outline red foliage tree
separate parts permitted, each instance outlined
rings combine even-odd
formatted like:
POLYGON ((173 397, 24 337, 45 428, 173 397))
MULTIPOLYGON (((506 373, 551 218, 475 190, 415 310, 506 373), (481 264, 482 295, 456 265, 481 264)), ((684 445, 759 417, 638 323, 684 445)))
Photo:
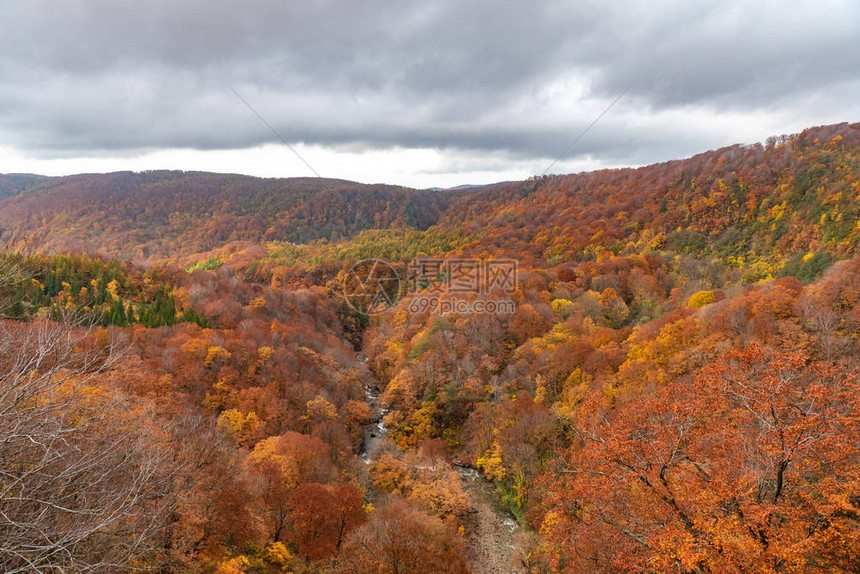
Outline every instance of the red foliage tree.
POLYGON ((300 485, 293 493, 291 502, 292 524, 295 538, 300 554, 308 560, 318 560, 328 558, 339 550, 348 532, 363 522, 365 517, 362 508, 361 498, 357 489, 352 484, 344 484, 332 487, 314 483, 300 485))

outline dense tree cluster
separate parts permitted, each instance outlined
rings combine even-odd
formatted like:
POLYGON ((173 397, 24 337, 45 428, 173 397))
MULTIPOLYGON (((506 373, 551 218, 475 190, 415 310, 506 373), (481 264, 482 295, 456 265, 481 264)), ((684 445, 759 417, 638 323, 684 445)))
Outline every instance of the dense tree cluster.
POLYGON ((67 253, 48 257, 40 255, 26 257, 19 254, 8 253, 1 256, 6 259, 0 266, 14 265, 18 267, 16 280, 6 288, 7 313, 12 317, 23 319, 38 316, 48 316, 55 320, 70 316, 96 324, 124 326, 137 323, 149 328, 185 322, 193 322, 204 327, 209 325, 207 319, 190 306, 180 310, 176 304, 174 294, 176 286, 171 282, 185 278, 175 273, 167 273, 152 269, 144 273, 131 265, 75 253, 67 253))
MULTIPOLYGON (((121 258, 168 258, 178 249, 188 254, 210 250, 230 241, 247 240, 262 242, 276 240, 303 243, 321 239, 336 241, 371 228, 408 227, 423 229, 434 223, 449 202, 448 196, 434 191, 416 192, 392 186, 360 184, 337 180, 322 182, 318 179, 298 178, 285 180, 190 172, 153 171, 140 173, 123 172, 48 178, 30 184, 25 191, 5 200, 0 207, 0 227, 4 232, 3 239, 17 241, 39 232, 43 248, 97 251, 121 258)), ((21 177, 0 175, 0 198, 4 187, 15 189, 21 177)))
POLYGON ((645 168, 556 176, 459 192, 425 192, 333 181, 334 194, 317 180, 267 180, 212 174, 161 172, 56 178, 0 176, 0 222, 12 244, 0 258, 0 565, 4 571, 301 572, 465 572, 476 569, 474 508, 463 468, 480 473, 527 533, 518 539, 517 568, 537 572, 852 572, 860 569, 860 169, 860 126, 842 124, 645 168), (405 278, 415 257, 518 259, 511 292, 460 294, 471 302, 512 302, 513 313, 446 314, 413 305, 430 287, 405 281, 394 306, 381 316, 364 317, 348 307, 339 290, 356 260, 385 256, 405 278), (39 252, 19 253, 33 232, 39 252), (88 252, 133 258, 124 263, 88 252), (340 195, 362 216, 342 206, 340 195))

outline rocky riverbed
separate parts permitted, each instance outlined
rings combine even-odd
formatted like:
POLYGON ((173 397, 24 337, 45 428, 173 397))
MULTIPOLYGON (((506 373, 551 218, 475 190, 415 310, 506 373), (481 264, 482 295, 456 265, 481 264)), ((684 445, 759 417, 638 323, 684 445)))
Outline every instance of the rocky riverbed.
MULTIPOLYGON (((514 516, 497 502, 494 485, 473 468, 460 465, 455 465, 473 510, 463 521, 467 534, 466 542, 471 571, 475 574, 524 574, 526 571, 518 560, 517 534, 522 530, 514 516)), ((369 386, 364 386, 365 398, 373 413, 371 423, 366 426, 364 447, 360 455, 366 464, 371 464, 387 433, 383 419, 389 410, 379 407, 378 390, 369 386)))

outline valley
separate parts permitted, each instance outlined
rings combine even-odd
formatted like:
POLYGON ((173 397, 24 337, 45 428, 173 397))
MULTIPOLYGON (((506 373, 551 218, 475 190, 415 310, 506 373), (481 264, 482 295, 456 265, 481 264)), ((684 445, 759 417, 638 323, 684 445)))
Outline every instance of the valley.
POLYGON ((842 123, 634 169, 612 169, 481 186, 430 190, 309 178, 271 179, 197 172, 124 172, 54 177, 0 174, 0 297, 0 396, 2 472, 0 483, 0 570, 108 571, 118 563, 154 572, 293 573, 439 572, 851 572, 860 566, 860 124, 842 123), (384 304, 367 313, 346 285, 363 287, 362 302, 384 293, 384 304))

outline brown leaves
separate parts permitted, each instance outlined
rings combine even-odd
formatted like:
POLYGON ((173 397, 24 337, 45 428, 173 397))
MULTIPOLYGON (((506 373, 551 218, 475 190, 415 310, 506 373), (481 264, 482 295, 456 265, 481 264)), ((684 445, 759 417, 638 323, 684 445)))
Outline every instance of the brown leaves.
POLYGON ((387 506, 372 513, 369 521, 354 531, 348 538, 341 552, 335 571, 341 574, 388 574, 392 573, 439 574, 465 574, 468 570, 463 554, 463 543, 450 527, 401 500, 393 499, 387 506))

